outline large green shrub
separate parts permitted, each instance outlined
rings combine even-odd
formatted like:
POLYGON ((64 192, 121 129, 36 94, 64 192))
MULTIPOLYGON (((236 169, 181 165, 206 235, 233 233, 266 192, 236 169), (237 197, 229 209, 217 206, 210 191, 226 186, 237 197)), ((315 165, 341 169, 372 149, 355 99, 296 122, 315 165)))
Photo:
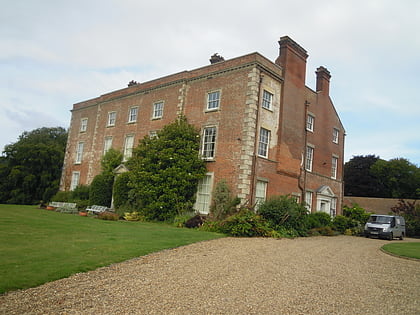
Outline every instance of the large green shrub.
POLYGON ((360 223, 352 218, 341 215, 337 215, 339 216, 334 217, 332 224, 333 229, 343 234, 346 230, 351 229, 349 230, 356 228, 360 226, 360 223))
POLYGON ((112 190, 114 178, 113 174, 105 173, 101 173, 94 178, 90 186, 89 200, 92 205, 98 205, 110 207, 112 199, 112 190))
POLYGON ((185 117, 181 117, 173 123, 167 125, 159 132, 157 137, 146 137, 140 141, 139 146, 133 150, 133 156, 129 163, 130 173, 129 187, 132 188, 129 195, 135 202, 136 206, 148 220, 172 221, 175 216, 187 212, 191 212, 195 199, 198 182, 206 174, 206 167, 204 161, 199 157, 200 135, 193 125, 188 124, 185 117))
POLYGON ((352 207, 351 207, 344 205, 343 208, 343 214, 344 216, 357 221, 360 225, 364 226, 368 220, 370 216, 371 213, 366 212, 366 210, 358 205, 353 203, 352 207))
POLYGON ((330 226, 332 222, 331 217, 330 215, 324 212, 313 212, 315 213, 310 213, 306 218, 306 225, 307 229, 321 228, 330 226))
POLYGON ((303 204, 297 203, 295 197, 288 195, 283 196, 276 196, 269 199, 262 203, 259 207, 258 212, 263 218, 267 220, 272 228, 278 231, 280 228, 293 229, 300 235, 306 235, 306 222, 307 210, 303 204))
POLYGON ((120 174, 116 177, 114 182, 113 189, 114 206, 117 210, 118 209, 129 204, 129 196, 130 188, 128 185, 128 181, 129 183, 130 176, 129 172, 128 172, 120 174))
POLYGON ((242 237, 251 237, 260 236, 265 237, 273 235, 273 232, 269 225, 270 224, 259 215, 252 211, 247 209, 244 209, 237 213, 220 222, 219 227, 219 232, 221 232, 231 236, 242 237))
POLYGON ((407 236, 416 237, 420 237, 420 204, 416 205, 416 201, 406 201, 401 199, 396 206, 391 208, 392 212, 396 215, 400 215, 404 217, 406 222, 406 230, 407 236))

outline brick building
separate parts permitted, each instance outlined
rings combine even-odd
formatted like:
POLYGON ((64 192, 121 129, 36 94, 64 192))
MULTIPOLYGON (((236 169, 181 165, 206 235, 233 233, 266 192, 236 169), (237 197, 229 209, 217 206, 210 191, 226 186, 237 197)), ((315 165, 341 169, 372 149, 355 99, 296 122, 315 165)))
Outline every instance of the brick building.
POLYGON ((233 192, 242 199, 254 203, 273 195, 291 194, 307 202, 311 211, 324 211, 333 215, 340 211, 343 197, 343 185, 342 181, 345 131, 329 96, 330 74, 326 68, 320 66, 316 71, 316 91, 305 86, 307 52, 289 37, 280 37, 280 53, 274 63, 258 53, 254 53, 228 60, 214 54, 211 59, 211 64, 194 70, 182 72, 125 88, 74 105, 73 109, 61 182, 61 190, 70 190, 79 184, 89 184, 100 171, 100 160, 109 147, 121 150, 126 158, 130 157, 132 149, 145 135, 152 135, 165 125, 173 122, 179 114, 185 115, 189 122, 201 130, 202 136, 201 155, 206 161, 208 173, 198 186, 196 209, 203 213, 208 212, 212 189, 216 183, 223 179, 227 180, 233 192))

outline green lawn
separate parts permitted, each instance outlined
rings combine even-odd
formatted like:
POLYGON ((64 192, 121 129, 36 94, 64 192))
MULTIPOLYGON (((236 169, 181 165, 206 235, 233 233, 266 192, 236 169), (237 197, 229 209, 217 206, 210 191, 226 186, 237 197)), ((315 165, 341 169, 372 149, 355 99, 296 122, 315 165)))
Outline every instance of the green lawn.
POLYGON ((385 251, 401 256, 415 258, 420 259, 420 242, 412 242, 410 243, 397 243, 387 244, 382 247, 385 251))
POLYGON ((180 229, 165 224, 121 221, 108 221, 38 209, 34 206, 0 205, 0 293, 12 290, 33 287, 54 280, 66 277, 72 274, 91 270, 104 266, 168 248, 172 248, 200 241, 223 237, 224 235, 190 229, 180 229))

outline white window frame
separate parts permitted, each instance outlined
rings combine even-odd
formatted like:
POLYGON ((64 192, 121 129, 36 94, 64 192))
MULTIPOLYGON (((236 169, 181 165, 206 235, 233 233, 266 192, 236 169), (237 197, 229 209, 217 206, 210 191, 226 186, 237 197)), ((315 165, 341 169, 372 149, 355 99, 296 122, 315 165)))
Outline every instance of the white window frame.
POLYGON ((84 143, 85 142, 81 141, 77 143, 76 149, 75 164, 81 164, 83 159, 84 143))
POLYGON ((133 123, 137 122, 138 115, 138 111, 139 107, 137 106, 132 106, 134 107, 130 107, 128 115, 128 123, 133 123))
POLYGON ((212 173, 208 173, 201 179, 200 179, 198 184, 196 196, 196 201, 194 207, 195 210, 202 214, 208 214, 210 210, 211 196, 212 196, 213 180, 214 174, 212 173))
POLYGON ((262 108, 264 108, 268 110, 270 110, 272 109, 272 105, 274 94, 266 90, 263 90, 262 104, 262 108))
POLYGON ((220 107, 221 91, 219 90, 214 90, 216 91, 211 91, 207 93, 207 99, 206 110, 209 111, 214 111, 219 109, 220 107))
POLYGON ((152 119, 161 119, 163 116, 164 105, 164 101, 158 101, 153 104, 153 110, 152 119))
POLYGON ((73 171, 72 174, 71 182, 70 187, 70 191, 73 191, 78 185, 79 187, 80 179, 80 171, 73 171))
POLYGON ((331 176, 332 179, 336 179, 337 177, 338 162, 339 158, 337 156, 333 156, 332 159, 331 176))
POLYGON ((306 191, 305 194, 305 206, 309 213, 313 212, 312 211, 313 194, 313 192, 311 191, 306 191))
POLYGON ((310 172, 312 171, 313 167, 314 151, 314 147, 307 145, 306 150, 305 167, 306 170, 310 172))
POLYGON ((333 128, 333 134, 332 139, 333 143, 338 144, 339 142, 339 134, 340 130, 337 128, 333 128))
POLYGON ((85 132, 87 131, 88 119, 89 118, 82 118, 80 124, 80 132, 85 132))
POLYGON ((314 132, 315 116, 310 114, 308 114, 307 117, 306 126, 306 130, 312 132, 314 132))
POLYGON ((266 180, 257 180, 255 190, 255 209, 258 210, 259 206, 266 200, 267 192, 268 181, 266 180))
POLYGON ((134 145, 134 135, 132 134, 128 135, 126 135, 124 141, 123 160, 123 162, 127 161, 130 157, 131 158, 134 145))
POLYGON ((215 126, 207 126, 203 128, 202 144, 201 155, 203 159, 210 160, 214 159, 215 155, 216 148, 217 134, 217 127, 215 126))
POLYGON ((112 136, 108 136, 104 138, 104 145, 103 154, 105 155, 109 150, 110 149, 112 148, 113 137, 112 136))
POLYGON ((271 135, 271 131, 265 128, 261 127, 260 130, 259 138, 258 151, 258 156, 266 158, 268 158, 269 147, 271 135))
POLYGON ((108 112, 108 116, 107 127, 114 126, 115 126, 116 120, 116 116, 117 112, 115 111, 110 111, 112 112, 108 112))

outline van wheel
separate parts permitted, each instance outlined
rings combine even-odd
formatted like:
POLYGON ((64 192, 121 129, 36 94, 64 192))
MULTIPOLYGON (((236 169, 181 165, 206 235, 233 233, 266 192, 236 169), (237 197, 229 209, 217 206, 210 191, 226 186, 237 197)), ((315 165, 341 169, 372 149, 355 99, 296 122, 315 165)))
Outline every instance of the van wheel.
POLYGON ((393 240, 393 234, 392 231, 389 235, 389 240, 393 240))
POLYGON ((404 239, 404 233, 401 233, 401 237, 400 235, 399 239, 402 240, 404 239))

